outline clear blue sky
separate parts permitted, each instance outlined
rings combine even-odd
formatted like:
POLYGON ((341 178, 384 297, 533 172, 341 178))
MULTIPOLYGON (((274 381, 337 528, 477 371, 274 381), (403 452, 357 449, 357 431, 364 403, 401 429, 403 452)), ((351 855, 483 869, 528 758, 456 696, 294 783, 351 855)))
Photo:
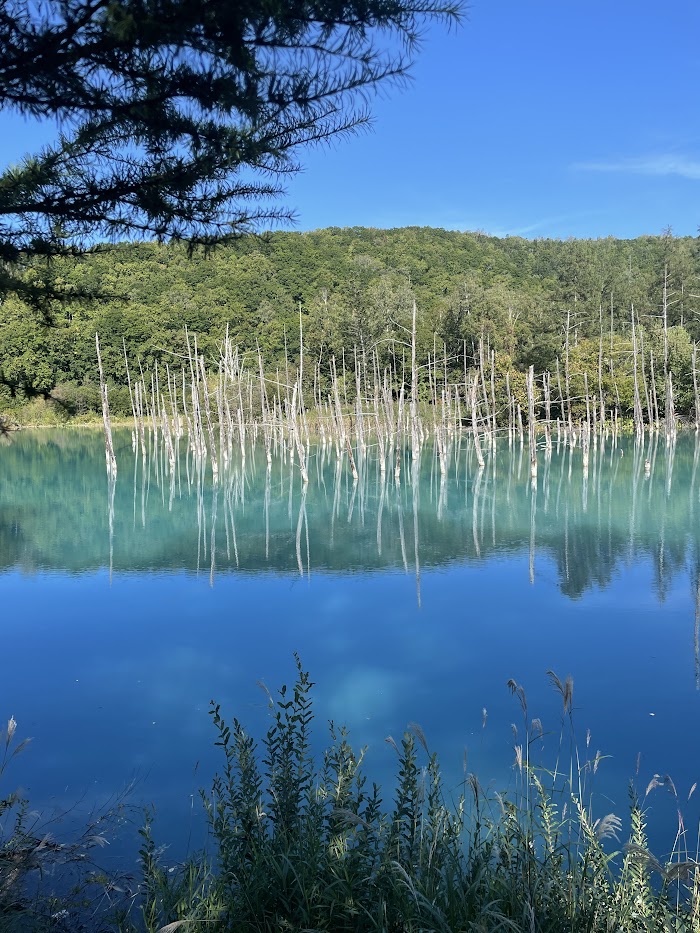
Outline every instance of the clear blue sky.
MULTIPOLYGON (((463 26, 451 32, 435 24, 428 33, 407 90, 393 89, 374 102, 374 130, 301 155, 306 170, 289 184, 287 203, 297 211, 298 229, 355 225, 380 226, 425 225, 531 237, 631 237, 672 227, 677 235, 697 235, 700 215, 700 1, 689 0, 473 0, 463 26)), ((0 121, 4 163, 30 149, 43 133, 34 126, 4 115, 0 121)))
POLYGON ((473 0, 462 28, 451 32, 432 27, 414 70, 411 87, 376 102, 374 132, 305 156, 306 172, 289 186, 289 200, 296 208, 301 229, 338 225, 400 226, 417 224, 531 237, 631 237, 672 227, 676 235, 697 235, 700 214, 700 2, 694 0, 473 0))

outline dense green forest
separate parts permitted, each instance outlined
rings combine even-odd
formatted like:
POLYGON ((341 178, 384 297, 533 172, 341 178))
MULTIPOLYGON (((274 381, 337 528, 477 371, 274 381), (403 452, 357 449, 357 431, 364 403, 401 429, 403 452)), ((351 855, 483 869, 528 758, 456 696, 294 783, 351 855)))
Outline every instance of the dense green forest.
POLYGON ((655 364, 662 400, 665 364, 672 374, 677 414, 694 419, 693 346, 700 338, 700 239, 674 237, 671 233, 632 240, 528 240, 414 227, 397 229, 333 228, 306 233, 286 232, 244 237, 209 254, 188 255, 185 246, 141 243, 97 247, 81 260, 56 260, 50 275, 68 297, 36 311, 10 295, 0 307, 0 411, 60 417, 99 410, 94 334, 99 332, 113 411, 129 413, 123 340, 134 369, 150 370, 156 362, 179 368, 186 326, 209 361, 215 364, 226 329, 242 351, 262 351, 268 371, 298 362, 302 327, 306 379, 324 378, 332 355, 352 369, 354 353, 365 358, 376 350, 379 364, 399 379, 405 370, 413 300, 418 306, 418 360, 425 361, 432 353, 453 377, 479 358, 494 349, 497 393, 503 394, 506 373, 512 390, 521 392, 527 367, 554 374, 568 357, 569 398, 582 399, 584 372, 593 387, 600 383, 607 405, 630 417, 633 405, 633 320, 645 379, 655 364))

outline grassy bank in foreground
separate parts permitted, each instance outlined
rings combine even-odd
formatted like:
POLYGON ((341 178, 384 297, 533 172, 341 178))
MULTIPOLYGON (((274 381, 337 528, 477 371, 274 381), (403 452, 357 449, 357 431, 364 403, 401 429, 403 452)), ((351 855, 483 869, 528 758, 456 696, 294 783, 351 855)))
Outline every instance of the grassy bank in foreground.
MULTIPOLYGON (((125 892, 118 909, 108 900, 98 911, 69 903, 42 910, 22 900, 24 877, 7 868, 19 838, 7 832, 8 815, 19 803, 11 798, 0 802, 0 930, 117 930, 121 933, 193 931, 484 931, 668 931, 694 933, 700 929, 700 877, 698 862, 685 850, 685 834, 679 831, 671 859, 663 865, 648 851, 643 802, 631 791, 628 842, 618 843, 623 820, 616 814, 593 815, 590 783, 602 757, 581 761, 573 743, 573 682, 549 674, 561 701, 561 727, 550 770, 534 766, 529 751, 542 737, 542 724, 529 714, 525 692, 514 680, 508 684, 523 714, 515 741, 515 791, 487 796, 475 776, 467 773, 457 800, 446 797, 437 760, 418 725, 411 724, 399 743, 388 739, 398 755, 394 801, 383 801, 380 788, 363 773, 363 754, 352 751, 344 731, 330 725, 331 744, 319 765, 310 754, 310 732, 313 720, 310 678, 297 661, 297 683, 269 697, 271 724, 259 748, 235 718, 228 726, 216 705, 211 711, 224 766, 203 798, 210 825, 212 850, 173 868, 160 863, 149 819, 141 832, 141 880, 133 892, 125 892)), ((676 794, 670 779, 653 779, 646 794, 662 786, 676 794)), ((2 743, 11 748, 10 728, 2 743)))

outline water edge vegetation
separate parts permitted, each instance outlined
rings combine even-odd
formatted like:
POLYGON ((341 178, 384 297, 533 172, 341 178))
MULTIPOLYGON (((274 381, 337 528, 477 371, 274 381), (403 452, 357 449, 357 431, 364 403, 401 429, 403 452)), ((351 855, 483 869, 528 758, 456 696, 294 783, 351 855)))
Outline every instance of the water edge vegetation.
MULTIPOLYGON (((130 887, 86 870, 69 897, 25 901, 28 879, 62 847, 30 837, 26 829, 27 803, 14 794, 0 801, 3 831, 0 853, 0 930, 115 930, 121 933, 210 930, 449 931, 668 931, 694 933, 700 928, 700 866, 682 815, 681 802, 671 778, 656 775, 641 794, 630 785, 629 834, 624 846, 618 842, 623 820, 615 813, 595 813, 594 781, 605 756, 576 744, 573 716, 573 680, 548 672, 561 704, 559 734, 545 736, 540 719, 531 714, 524 688, 511 679, 507 685, 521 712, 521 724, 513 726, 514 786, 507 794, 488 792, 465 767, 461 786, 455 793, 444 786, 438 761, 420 725, 411 722, 399 742, 387 737, 397 756, 394 800, 384 801, 381 788, 365 774, 364 751, 354 752, 344 729, 330 722, 330 745, 319 764, 311 752, 310 739, 314 716, 310 678, 298 660, 295 684, 269 696, 270 725, 259 747, 237 718, 228 723, 215 703, 210 710, 223 765, 203 799, 209 824, 211 848, 177 865, 168 865, 156 844, 150 815, 141 831, 140 878, 130 887), (644 819, 650 793, 670 791, 678 806, 678 824, 670 856, 662 862, 649 851, 644 819), (85 891, 100 891, 99 909, 85 891)), ((14 744, 17 724, 11 718, 3 736, 3 770, 21 746, 14 744)), ((80 858, 75 849, 62 863, 80 858)))

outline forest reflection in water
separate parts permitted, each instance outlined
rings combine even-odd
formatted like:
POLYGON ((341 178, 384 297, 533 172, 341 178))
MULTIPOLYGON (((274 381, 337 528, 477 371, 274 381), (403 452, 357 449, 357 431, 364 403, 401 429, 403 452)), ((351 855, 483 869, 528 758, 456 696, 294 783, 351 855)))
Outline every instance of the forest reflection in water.
MULTIPOLYGON (((178 471, 167 478, 164 451, 153 450, 147 463, 134 462, 134 521, 146 528, 146 506, 151 470, 171 513, 175 496, 183 496, 183 475, 197 514, 197 571, 207 565, 212 586, 217 568, 291 571, 292 544, 299 576, 322 570, 384 569, 398 567, 415 578, 417 604, 421 606, 420 565, 436 566, 457 561, 486 561, 497 554, 527 550, 530 582, 535 583, 537 552, 549 554, 556 563, 561 593, 576 599, 592 586, 606 587, 620 562, 631 563, 645 557, 653 562, 655 595, 662 603, 675 574, 688 570, 695 598, 695 647, 697 676, 700 614, 700 564, 697 527, 699 439, 693 434, 667 445, 657 434, 644 444, 630 439, 601 441, 585 470, 580 450, 562 444, 554 452, 542 450, 539 477, 531 478, 527 451, 519 444, 491 449, 484 469, 479 467, 468 439, 451 451, 450 476, 440 474, 436 449, 430 445, 415 462, 407 445, 402 452, 402 470, 382 469, 373 449, 356 457, 358 480, 330 446, 316 448, 309 459, 311 484, 301 484, 291 451, 268 469, 259 449, 230 466, 217 485, 206 483, 206 465, 185 453, 178 462, 178 471), (236 533, 237 514, 248 519, 236 533), (264 560, 262 552, 262 523, 264 527, 264 560)), ((112 522, 114 490, 110 491, 109 515, 112 522)))
POLYGON ((536 581, 538 558, 545 553, 555 561, 560 592, 575 599, 592 586, 606 587, 620 564, 649 558, 653 566, 655 595, 662 601, 676 573, 688 571, 696 588, 698 576, 698 437, 684 434, 670 447, 657 436, 641 445, 630 438, 600 443, 591 453, 589 470, 583 470, 580 450, 562 446, 550 453, 541 450, 538 478, 531 482, 527 449, 500 443, 479 470, 470 440, 452 446, 448 476, 441 476, 434 447, 426 446, 416 463, 405 448, 398 478, 393 463, 383 471, 372 447, 356 458, 358 481, 330 447, 310 448, 308 487, 302 483, 292 454, 283 452, 268 468, 263 448, 254 446, 226 467, 215 485, 205 463, 182 442, 173 472, 168 470, 164 446, 152 444, 145 460, 131 450, 127 432, 116 434, 123 469, 117 482, 105 479, 101 441, 97 432, 25 432, 0 449, 3 483, 0 492, 0 566, 81 572, 108 565, 111 570, 186 570, 208 574, 212 586, 218 573, 237 572, 314 573, 400 570, 414 577, 419 603, 421 567, 488 560, 499 555, 527 551, 530 581, 536 581))
POLYGON ((421 568, 478 562, 527 551, 530 582, 536 582, 538 560, 545 554, 555 563, 560 593, 576 600, 592 587, 606 588, 619 567, 645 559, 652 563, 654 595, 662 603, 676 574, 687 573, 696 600, 695 645, 697 655, 700 611, 700 551, 697 541, 699 437, 687 433, 668 446, 658 435, 641 443, 631 438, 602 441, 591 452, 589 470, 584 469, 580 450, 563 445, 539 453, 538 478, 531 480, 527 448, 502 442, 488 452, 485 468, 479 469, 471 442, 466 438, 451 448, 448 476, 441 475, 436 450, 428 444, 414 463, 409 446, 402 450, 399 472, 393 462, 383 469, 373 447, 356 456, 358 480, 330 446, 312 447, 308 455, 309 485, 302 484, 292 453, 283 451, 268 466, 262 446, 253 446, 229 463, 214 484, 206 463, 181 442, 174 470, 170 471, 163 444, 151 443, 145 459, 132 450, 127 431, 116 433, 119 458, 126 465, 117 481, 105 479, 100 435, 94 431, 26 432, 0 448, 3 482, 0 492, 0 567, 81 572, 108 565, 111 571, 184 570, 207 575, 212 586, 219 572, 296 574, 401 571, 414 577, 417 603, 421 604, 421 568))
MULTIPOLYGON (((486 781, 510 756, 502 737, 512 714, 504 685, 511 675, 525 685, 537 714, 551 706, 545 670, 574 674, 582 723, 618 761, 606 765, 623 794, 641 749, 653 771, 669 771, 689 786, 699 777, 700 760, 688 739, 697 730, 700 580, 698 443, 694 434, 683 434, 668 448, 663 438, 598 443, 585 474, 580 449, 540 450, 537 483, 532 487, 528 450, 499 441, 480 471, 470 439, 453 445, 444 481, 435 451, 427 444, 414 464, 410 448, 401 452, 399 480, 392 460, 382 473, 374 448, 356 459, 358 481, 332 448, 310 448, 306 489, 290 453, 274 458, 268 471, 264 448, 253 446, 219 472, 219 483, 182 442, 171 476, 164 451, 153 444, 144 460, 132 451, 129 431, 114 433, 121 470, 115 485, 106 481, 102 438, 97 431, 22 431, 0 446, 0 568, 6 613, 3 635, 7 657, 31 658, 31 679, 19 663, 5 671, 5 702, 61 776, 62 785, 84 789, 85 774, 108 790, 146 766, 158 807, 174 814, 184 791, 191 794, 193 761, 209 768, 206 706, 212 696, 259 727, 265 713, 248 700, 258 676, 273 686, 288 677, 291 652, 297 649, 319 684, 322 716, 350 723, 356 740, 382 749, 384 737, 416 718, 446 758, 467 745, 486 781), (489 710, 489 728, 481 730, 482 707, 489 710)), ((53 782, 31 771, 25 781, 38 797, 53 794, 53 782)))

